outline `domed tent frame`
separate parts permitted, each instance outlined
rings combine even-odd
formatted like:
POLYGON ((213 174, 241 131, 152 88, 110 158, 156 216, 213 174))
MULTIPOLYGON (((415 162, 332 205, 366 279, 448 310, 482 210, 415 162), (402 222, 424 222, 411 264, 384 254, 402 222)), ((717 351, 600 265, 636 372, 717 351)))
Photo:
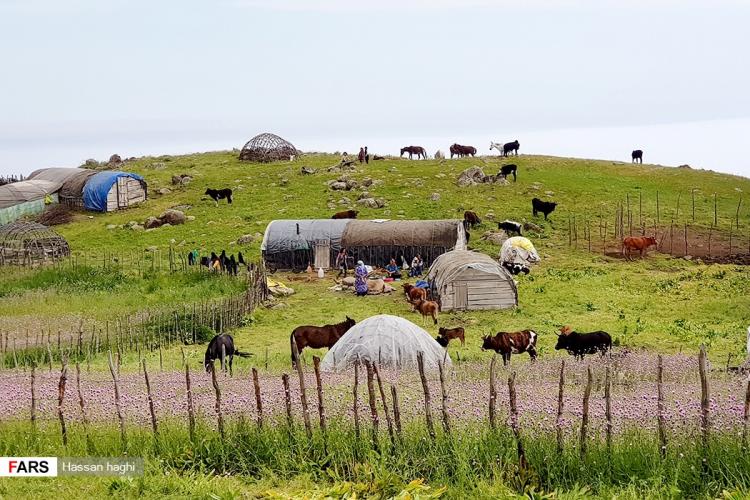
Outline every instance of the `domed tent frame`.
POLYGON ((239 160, 246 161, 261 162, 265 163, 282 160, 289 160, 291 156, 299 155, 299 151, 291 143, 276 135, 271 133, 262 133, 249 140, 243 147, 239 155, 239 160))
POLYGON ((68 242, 60 235, 48 227, 34 222, 18 221, 0 226, 0 265, 14 265, 31 266, 49 261, 53 261, 70 255, 70 248, 68 242))

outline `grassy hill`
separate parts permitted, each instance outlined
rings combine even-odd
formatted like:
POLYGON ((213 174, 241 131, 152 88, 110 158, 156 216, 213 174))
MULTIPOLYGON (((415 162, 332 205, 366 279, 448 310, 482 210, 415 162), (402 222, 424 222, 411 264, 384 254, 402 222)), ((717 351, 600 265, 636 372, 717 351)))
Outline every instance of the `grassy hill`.
MULTIPOLYGON (((750 189, 749 179, 711 172, 611 162, 524 155, 505 162, 496 157, 419 161, 391 158, 361 166, 346 175, 361 182, 366 176, 377 181, 365 190, 388 203, 381 209, 362 208, 355 203, 362 189, 347 192, 331 191, 326 184, 342 174, 326 170, 340 160, 335 155, 307 155, 293 162, 258 164, 239 162, 231 151, 173 157, 141 158, 128 163, 125 168, 144 175, 149 184, 150 199, 142 206, 113 214, 79 215, 74 222, 57 228, 69 241, 74 252, 96 261, 105 253, 124 254, 154 247, 182 252, 198 247, 204 252, 225 250, 259 259, 260 237, 246 247, 234 244, 240 235, 262 233, 269 221, 282 218, 327 218, 335 211, 357 207, 361 218, 393 218, 416 219, 461 218, 464 210, 475 210, 484 220, 481 228, 472 231, 470 246, 497 257, 499 247, 479 237, 497 226, 490 219, 532 220, 542 229, 531 236, 543 259, 530 275, 519 277, 519 308, 512 311, 442 314, 441 325, 466 325, 469 338, 460 356, 471 359, 482 355, 478 347, 479 336, 502 330, 533 328, 539 331, 542 356, 554 353, 555 330, 566 323, 580 330, 599 329, 610 331, 619 343, 671 352, 707 343, 715 357, 743 351, 745 330, 750 320, 750 278, 745 267, 730 265, 707 265, 654 253, 643 261, 627 262, 617 257, 602 255, 601 248, 589 252, 581 235, 587 223, 597 239, 600 221, 608 222, 610 234, 618 204, 629 198, 634 220, 653 228, 659 198, 660 233, 671 220, 709 227, 713 221, 715 195, 719 238, 737 218, 738 199, 750 189), (518 181, 507 185, 489 184, 462 188, 455 184, 460 171, 475 165, 492 174, 509 161, 518 164, 518 181), (183 225, 140 232, 126 228, 129 221, 142 221, 173 206, 196 218, 183 225), (556 201, 559 205, 548 221, 532 218, 530 201, 533 196, 556 201), (216 205, 203 194, 206 188, 233 188, 235 203, 216 205), (575 219, 580 232, 577 247, 569 245, 569 220, 575 219), (189 174, 194 180, 185 187, 172 186, 171 177, 180 174, 189 174), (317 169, 315 175, 301 175, 302 165, 317 169), (692 218, 692 192, 695 198, 695 223, 692 218), (346 196, 353 202, 339 203, 346 196), (158 194, 163 187, 171 192, 158 194)), ((103 318, 140 307, 187 303, 232 292, 237 287, 223 278, 192 281, 164 275, 143 280, 130 277, 112 286, 66 287, 52 279, 36 285, 35 272, 9 273, 0 278, 0 314, 7 323, 27 317, 32 309, 49 321, 66 314, 103 318)), ((236 332, 240 345, 258 353, 268 349, 274 363, 287 363, 290 326, 336 321, 346 313, 358 319, 382 312, 404 315, 419 323, 400 294, 363 299, 330 291, 331 277, 319 283, 289 282, 297 293, 285 301, 287 308, 257 310, 251 325, 236 332)), ((743 202, 739 211, 739 230, 734 228, 735 247, 748 244, 750 202, 743 202)))

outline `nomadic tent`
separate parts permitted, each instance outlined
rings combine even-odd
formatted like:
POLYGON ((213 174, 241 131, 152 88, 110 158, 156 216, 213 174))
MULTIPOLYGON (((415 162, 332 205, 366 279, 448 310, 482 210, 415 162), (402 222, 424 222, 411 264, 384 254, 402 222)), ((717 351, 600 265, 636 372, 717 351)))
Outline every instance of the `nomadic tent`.
POLYGON ((88 210, 103 212, 108 212, 126 208, 132 205, 145 201, 147 197, 147 185, 143 178, 138 174, 114 171, 102 171, 88 178, 83 188, 83 206, 88 210))
POLYGON ((502 265, 516 274, 520 272, 528 273, 532 265, 540 261, 539 255, 531 241, 524 237, 516 236, 506 240, 501 247, 500 256, 500 261, 502 265))
POLYGON ((84 209, 83 198, 83 190, 86 183, 89 178, 97 174, 97 170, 78 168, 47 168, 34 171, 29 177, 30 179, 43 180, 47 180, 61 183, 61 187, 58 192, 59 202, 71 208, 84 209))
POLYGON ((321 363, 321 370, 329 372, 336 372, 349 369, 356 361, 376 363, 383 368, 417 368, 417 354, 422 352, 425 370, 437 371, 439 362, 443 362, 445 367, 450 367, 452 363, 445 350, 423 329, 403 318, 390 315, 377 315, 368 318, 355 325, 346 332, 327 353, 321 363))
POLYGON ((440 255, 454 249, 466 249, 466 234, 462 220, 350 220, 345 229, 341 238, 341 246, 345 247, 354 258, 374 266, 385 266, 391 258, 396 258, 399 264, 402 255, 408 264, 416 254, 420 254, 427 267, 440 255))
POLYGON ((243 147, 239 155, 239 160, 261 162, 269 162, 283 160, 289 160, 290 157, 298 155, 299 151, 291 143, 280 137, 274 134, 268 133, 262 133, 249 140, 243 147))
POLYGON ((267 226, 261 246, 262 255, 267 267, 272 270, 277 269, 304 270, 310 264, 314 264, 316 268, 328 269, 335 261, 335 256, 341 246, 341 236, 349 220, 343 219, 313 219, 309 220, 274 220, 267 226))
POLYGON ((439 301, 442 311, 461 310, 504 309, 518 306, 518 291, 512 275, 496 261, 482 253, 464 250, 455 250, 441 255, 432 264, 427 278, 433 294, 439 301))
POLYGON ((12 223, 0 226, 0 265, 33 265, 47 261, 55 260, 70 255, 69 245, 64 238, 48 227, 34 222, 17 221, 12 223))
POLYGON ((27 180, 0 186, 0 224, 6 224, 14 221, 26 215, 34 215, 43 212, 47 204, 58 203, 57 192, 61 186, 59 182, 40 180, 27 180))

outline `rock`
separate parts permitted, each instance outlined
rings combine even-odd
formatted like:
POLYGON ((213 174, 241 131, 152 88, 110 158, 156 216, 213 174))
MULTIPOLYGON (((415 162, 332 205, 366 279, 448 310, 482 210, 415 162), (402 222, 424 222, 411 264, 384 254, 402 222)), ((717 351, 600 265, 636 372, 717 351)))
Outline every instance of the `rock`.
POLYGON ((82 166, 82 168, 93 169, 98 169, 101 165, 99 162, 93 159, 87 159, 82 166))
POLYGON ((441 199, 441 195, 439 193, 435 192, 434 191, 430 197, 430 200, 434 202, 438 201, 441 199))
POLYGON ((269 290, 272 295, 276 297, 286 297, 294 294, 295 293, 293 289, 282 285, 278 285, 273 287, 269 287, 269 290))
POLYGON ((251 234, 247 234, 243 235, 237 239, 237 243, 241 245, 248 245, 254 242, 255 240, 255 236, 251 234))
POLYGON ((289 180, 286 178, 281 178, 279 182, 279 185, 284 186, 288 185, 289 180))
POLYGON ((358 196, 358 200, 364 199, 367 198, 372 198, 372 197, 368 191, 364 191, 358 196))
POLYGON ((118 165, 123 162, 122 161, 121 157, 117 154, 112 154, 109 159, 108 164, 114 166, 118 165))
POLYGON ((136 231, 142 231, 145 229, 143 225, 135 225, 133 226, 129 226, 131 230, 136 231))
POLYGON ((149 216, 151 217, 148 217, 144 224, 145 229, 154 229, 159 227, 163 224, 161 220, 153 216, 149 216))
POLYGON ((175 245, 176 243, 176 241, 173 237, 171 240, 170 238, 170 243, 171 245, 175 245))
POLYGON ((494 221, 496 216, 495 215, 493 212, 487 212, 489 213, 485 214, 484 218, 489 221, 494 221))
POLYGON ((158 217, 164 224, 168 223, 172 225, 177 225, 184 224, 187 219, 185 215, 182 211, 172 209, 168 209, 158 217))
POLYGON ((149 168, 156 170, 162 170, 167 167, 165 165, 163 162, 156 162, 149 165, 149 168))
POLYGON ((289 307, 286 303, 280 302, 273 304, 270 305, 269 309, 273 310, 284 309, 289 307))
POLYGON ((373 179, 369 177, 367 177, 363 179, 361 185, 364 187, 368 187, 373 185, 373 179))
POLYGON ((680 165, 676 168, 685 169, 691 169, 693 168, 689 165, 687 164, 684 164, 680 165))
POLYGON ((335 190, 347 190, 347 184, 344 182, 336 181, 332 181, 328 184, 330 189, 335 190))
POLYGON ((686 255, 683 257, 684 259, 685 260, 691 261, 694 258, 690 255, 686 255))
POLYGON ((341 205, 347 205, 351 204, 351 199, 347 197, 343 197, 337 202, 341 205))
POLYGON ((379 208, 378 202, 373 198, 365 198, 357 201, 357 204, 361 205, 368 208, 379 208))
POLYGON ((196 217, 191 215, 187 215, 189 216, 186 216, 187 221, 192 221, 196 220, 196 217))
POLYGON ((113 224, 110 224, 106 226, 107 231, 108 230, 112 230, 117 228, 117 225, 113 224))
POLYGON ((170 189, 165 187, 158 190, 157 193, 161 195, 165 195, 171 193, 171 191, 170 189))
POLYGON ((335 203, 331 202, 330 202, 328 203, 327 204, 327 208, 330 210, 335 210, 336 208, 336 207, 335 203))
POLYGON ((526 231, 531 231, 535 232, 540 233, 544 230, 543 229, 535 223, 531 222, 524 221, 523 224, 523 229, 526 231))
POLYGON ((163 228, 170 227, 173 225, 169 223, 163 223, 161 227, 163 228))
POLYGON ((491 231, 486 231, 479 239, 484 240, 496 245, 500 246, 508 239, 508 235, 503 231, 495 232, 491 231))
POLYGON ((312 175, 316 173, 316 170, 311 167, 307 166, 302 166, 300 172, 303 175, 312 175))
POLYGON ((156 246, 150 246, 145 249, 150 252, 154 252, 158 251, 159 248, 156 246))
POLYGON ((171 181, 173 185, 183 186, 188 184, 193 180, 192 177, 186 174, 183 174, 179 175, 173 175, 171 181))
POLYGON ((483 183, 486 176, 481 168, 476 166, 470 168, 463 171, 459 176, 457 180, 457 184, 461 187, 470 186, 478 184, 483 183))
POLYGON ((355 180, 351 179, 347 179, 345 182, 347 191, 348 190, 355 189, 359 186, 359 183, 355 180))

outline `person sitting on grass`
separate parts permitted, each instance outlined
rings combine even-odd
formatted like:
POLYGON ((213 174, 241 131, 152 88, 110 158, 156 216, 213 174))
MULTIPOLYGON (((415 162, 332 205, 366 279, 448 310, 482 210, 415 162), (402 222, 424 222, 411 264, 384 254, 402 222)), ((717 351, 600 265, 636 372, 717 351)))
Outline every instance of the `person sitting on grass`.
POLYGON ((386 270, 389 277, 394 279, 401 279, 401 274, 399 266, 396 263, 395 259, 391 258, 390 263, 386 266, 386 270))
POLYGON ((421 276, 423 272, 424 263, 420 255, 418 253, 413 259, 411 264, 410 275, 412 277, 421 276))

